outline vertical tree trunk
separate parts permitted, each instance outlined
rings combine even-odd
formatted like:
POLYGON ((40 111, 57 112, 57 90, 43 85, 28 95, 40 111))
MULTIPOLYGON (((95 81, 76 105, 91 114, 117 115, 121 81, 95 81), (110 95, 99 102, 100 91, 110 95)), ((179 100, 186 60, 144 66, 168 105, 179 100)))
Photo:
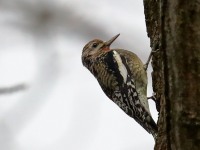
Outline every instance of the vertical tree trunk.
POLYGON ((157 94, 155 95, 157 102, 158 108, 159 108, 158 129, 159 131, 158 136, 155 147, 155 150, 169 150, 169 145, 167 139, 168 132, 167 131, 167 120, 166 103, 165 99, 164 78, 164 74, 163 55, 163 51, 161 48, 161 15, 160 2, 155 0, 144 0, 144 10, 148 35, 150 38, 152 50, 153 49, 157 50, 157 52, 153 54, 152 61, 153 72, 152 73, 152 77, 153 83, 152 81, 153 91, 157 94))
POLYGON ((153 83, 153 89, 156 94, 157 101, 160 101, 160 112, 158 122, 159 132, 155 147, 155 150, 200 150, 200 76, 200 0, 189 1, 179 0, 162 0, 158 1, 154 0, 144 0, 145 15, 148 35, 151 40, 151 47, 155 47, 158 45, 159 52, 155 53, 152 61, 153 71, 152 75, 153 83))

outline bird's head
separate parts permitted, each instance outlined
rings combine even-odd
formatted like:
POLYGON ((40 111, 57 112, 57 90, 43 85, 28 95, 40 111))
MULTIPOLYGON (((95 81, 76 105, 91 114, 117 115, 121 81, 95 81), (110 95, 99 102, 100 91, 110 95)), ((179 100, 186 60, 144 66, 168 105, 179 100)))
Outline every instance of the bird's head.
POLYGON ((82 60, 83 64, 89 59, 97 58, 99 56, 104 53, 109 51, 110 50, 110 46, 117 38, 120 34, 117 34, 117 35, 113 37, 109 40, 105 42, 101 40, 97 39, 95 39, 87 43, 84 47, 82 53, 82 60))

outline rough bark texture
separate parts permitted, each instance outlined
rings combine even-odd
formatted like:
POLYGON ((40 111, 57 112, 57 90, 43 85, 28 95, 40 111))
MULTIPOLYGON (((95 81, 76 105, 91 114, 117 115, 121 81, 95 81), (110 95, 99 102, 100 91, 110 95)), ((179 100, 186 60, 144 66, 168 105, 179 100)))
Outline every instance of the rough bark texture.
POLYGON ((163 36, 162 40, 165 59, 165 68, 164 66, 165 77, 166 89, 165 98, 169 100, 170 112, 170 127, 169 125, 170 132, 171 150, 200 150, 200 0, 189 1, 177 0, 170 0, 163 4, 163 15, 165 16, 163 20, 163 36))
POLYGON ((159 132, 155 147, 155 150, 200 150, 200 76, 200 0, 189 1, 179 0, 162 0, 158 1, 154 0, 144 0, 145 15, 148 35, 151 40, 151 47, 156 47, 155 45, 159 44, 159 52, 154 54, 152 63, 153 69, 152 77, 153 81, 153 89, 156 94, 156 97, 159 102, 160 99, 160 112, 158 122, 159 132))
POLYGON ((157 52, 154 53, 152 59, 152 65, 153 69, 152 76, 153 90, 156 94, 155 96, 156 98, 159 112, 158 125, 158 137, 155 146, 155 150, 167 150, 168 145, 167 138, 167 127, 166 120, 167 116, 166 109, 166 105, 164 93, 165 93, 164 84, 164 77, 163 56, 163 51, 161 48, 161 39, 160 41, 161 35, 161 18, 160 1, 152 0, 144 0, 144 9, 146 22, 148 37, 150 38, 151 44, 152 49, 155 49, 157 52))

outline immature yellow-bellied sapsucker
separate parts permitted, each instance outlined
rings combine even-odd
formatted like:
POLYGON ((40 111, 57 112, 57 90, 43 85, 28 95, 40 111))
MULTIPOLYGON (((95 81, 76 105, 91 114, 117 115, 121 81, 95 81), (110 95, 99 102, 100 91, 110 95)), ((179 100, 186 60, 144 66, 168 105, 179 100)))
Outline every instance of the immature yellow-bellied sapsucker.
POLYGON ((101 40, 97 39, 91 41, 84 46, 82 53, 82 62, 85 67, 95 76, 105 94, 115 103, 128 115, 133 118, 147 131, 152 134, 155 139, 157 132, 157 126, 152 117, 150 113, 147 98, 147 74, 144 65, 137 55, 127 50, 119 49, 110 49, 110 46, 115 39, 120 35, 118 34, 109 40, 105 42, 101 40))

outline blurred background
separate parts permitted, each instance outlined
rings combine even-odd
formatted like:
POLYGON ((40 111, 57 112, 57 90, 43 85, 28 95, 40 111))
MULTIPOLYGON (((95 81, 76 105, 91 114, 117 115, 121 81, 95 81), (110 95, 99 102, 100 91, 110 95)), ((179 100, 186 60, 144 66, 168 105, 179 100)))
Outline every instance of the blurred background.
MULTIPOLYGON (((152 150, 154 145, 154 141, 151 135, 107 98, 101 89, 96 80, 87 69, 82 66, 81 59, 82 49, 87 42, 95 38, 99 38, 105 41, 119 33, 121 34, 111 47, 116 48, 122 48, 130 50, 134 52, 145 62, 150 52, 149 41, 146 31, 145 20, 142 0, 112 0, 108 1, 104 0, 99 1, 87 0, 82 1, 78 0, 0 0, 0 92, 0 150, 135 150, 152 150)), ((149 77, 148 96, 152 96, 151 83, 151 67, 148 70, 149 77)), ((157 120, 157 114, 154 103, 150 101, 151 111, 155 120, 157 120)))

